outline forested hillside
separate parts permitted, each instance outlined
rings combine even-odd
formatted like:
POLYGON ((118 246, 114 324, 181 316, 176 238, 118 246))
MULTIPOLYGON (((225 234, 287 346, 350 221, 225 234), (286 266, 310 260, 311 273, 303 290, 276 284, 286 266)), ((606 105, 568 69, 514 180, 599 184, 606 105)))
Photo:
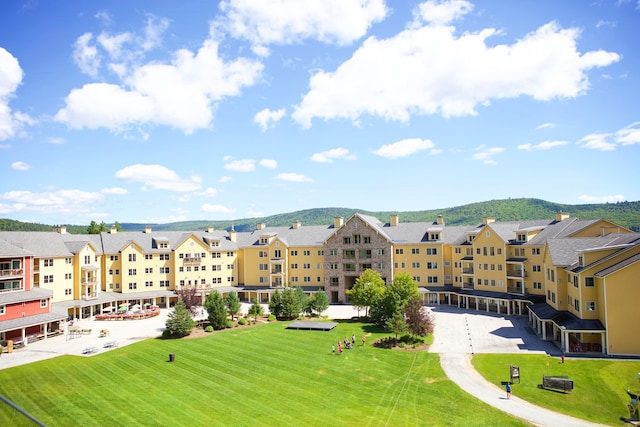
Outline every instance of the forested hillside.
MULTIPOLYGON (((494 200, 447 208, 407 212, 389 211, 375 212, 346 208, 316 208, 258 218, 248 218, 229 221, 189 221, 160 224, 119 223, 123 230, 140 231, 147 225, 151 225, 154 230, 202 230, 209 226, 219 229, 229 229, 233 226, 236 231, 249 231, 255 229, 256 223, 262 222, 270 226, 287 226, 298 220, 304 225, 331 225, 335 217, 342 217, 346 220, 356 212, 373 216, 384 222, 388 222, 391 214, 399 214, 401 222, 433 222, 439 214, 443 216, 447 225, 472 225, 481 222, 483 217, 494 217, 499 221, 538 219, 553 219, 559 211, 569 212, 571 216, 583 219, 605 219, 640 232, 640 202, 621 202, 617 203, 576 205, 560 204, 532 198, 516 199, 494 200)), ((50 231, 53 226, 49 225, 27 223, 6 219, 0 219, 0 230, 50 231)), ((88 226, 66 225, 68 233, 85 233, 88 226)))

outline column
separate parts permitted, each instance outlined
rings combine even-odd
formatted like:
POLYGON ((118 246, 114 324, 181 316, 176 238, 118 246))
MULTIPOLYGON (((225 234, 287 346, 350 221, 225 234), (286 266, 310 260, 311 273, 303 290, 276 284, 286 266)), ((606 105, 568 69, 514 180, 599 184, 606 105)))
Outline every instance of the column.
POLYGON ((476 311, 479 311, 479 300, 476 296, 475 301, 475 305, 476 307, 475 306, 476 311))
POLYGON ((542 323, 542 340, 545 341, 546 341, 546 328, 547 326, 546 321, 542 323))

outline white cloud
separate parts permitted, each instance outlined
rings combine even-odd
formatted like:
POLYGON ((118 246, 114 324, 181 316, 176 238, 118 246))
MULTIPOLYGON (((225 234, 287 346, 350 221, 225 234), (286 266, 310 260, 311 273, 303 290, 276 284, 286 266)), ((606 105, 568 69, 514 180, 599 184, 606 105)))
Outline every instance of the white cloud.
POLYGON ((640 143, 640 122, 635 122, 616 132, 615 138, 617 142, 623 145, 629 145, 636 144, 640 143))
POLYGON ((432 150, 435 146, 433 142, 429 140, 424 140, 416 138, 402 140, 391 144, 384 145, 376 150, 372 151, 373 154, 390 159, 395 159, 412 155, 420 151, 428 150, 432 150))
POLYGON ((188 192, 195 191, 201 188, 201 178, 194 176, 187 179, 180 178, 178 174, 172 170, 160 165, 151 165, 135 164, 124 168, 116 172, 115 177, 121 179, 131 182, 139 182, 143 184, 142 190, 165 190, 181 192, 188 192))
POLYGON ((622 195, 595 196, 587 195, 582 195, 577 198, 586 203, 614 203, 624 201, 627 199, 622 195))
POLYGON ((74 61, 81 71, 89 76, 96 77, 98 74, 99 69, 101 65, 101 58, 95 44, 93 44, 93 34, 88 32, 77 38, 74 44, 74 48, 73 57, 74 61))
POLYGON ((544 123, 536 127, 535 130, 547 129, 548 128, 554 128, 556 125, 553 123, 551 123, 547 122, 549 123, 544 123))
POLYGON ((236 210, 233 208, 226 207, 222 205, 204 204, 200 207, 204 212, 211 213, 234 213, 236 210))
POLYGON ((272 159, 261 159, 259 163, 261 166, 269 169, 273 169, 277 168, 277 161, 272 159))
POLYGON ((11 164, 11 168, 15 170, 22 171, 26 171, 30 169, 31 169, 31 165, 21 161, 16 161, 11 164))
POLYGON ((62 190, 40 193, 16 190, 7 192, 0 194, 0 200, 6 201, 6 204, 0 203, 0 214, 27 213, 32 212, 52 214, 53 213, 74 214, 90 212, 95 207, 95 203, 101 201, 103 197, 100 193, 75 190, 62 190))
POLYGON ((195 195, 200 197, 211 198, 217 197, 219 193, 217 189, 211 187, 207 187, 204 191, 200 192, 197 192, 195 195))
POLYGON ((578 29, 563 29, 554 21, 526 35, 511 45, 501 44, 487 44, 487 39, 500 32, 490 28, 474 33, 465 33, 458 37, 454 27, 430 26, 408 29, 388 39, 368 38, 352 56, 334 71, 317 71, 310 79, 309 90, 294 110, 292 118, 304 127, 310 127, 314 118, 330 119, 345 118, 357 122, 362 115, 378 116, 389 120, 408 121, 412 115, 424 115, 439 114, 445 117, 475 115, 477 106, 490 104, 491 100, 529 96, 537 100, 549 100, 557 98, 572 98, 585 93, 589 86, 587 71, 595 67, 603 67, 621 59, 617 53, 602 51, 578 52, 576 45, 579 34, 578 29))
POLYGON ((257 45, 274 44, 293 44, 309 38, 327 43, 348 44, 364 36, 372 24, 383 20, 388 12, 384 0, 281 0, 273 2, 236 0, 223 0, 218 6, 225 16, 213 24, 235 37, 248 40, 257 45))
POLYGON ((521 150, 530 151, 540 151, 549 150, 556 147, 566 145, 569 143, 566 141, 544 141, 534 145, 529 143, 518 145, 517 148, 521 150))
POLYGON ((222 176, 217 182, 224 183, 228 182, 232 180, 232 177, 228 176, 222 176))
POLYGON ((46 140, 46 142, 56 145, 65 143, 65 139, 61 137, 48 137, 46 140))
POLYGON ((9 104, 9 99, 13 97, 18 87, 22 82, 23 72, 16 58, 4 48, 0 47, 0 141, 11 138, 22 128, 23 124, 15 114, 12 114, 9 104))
POLYGON ((577 143, 580 147, 585 148, 603 151, 613 151, 616 147, 615 143, 609 142, 608 138, 612 135, 607 133, 594 133, 585 136, 578 141, 577 143))
POLYGON ((479 151, 472 155, 472 159, 481 161, 486 164, 494 165, 498 163, 494 160, 494 156, 504 151, 505 149, 501 147, 486 147, 482 146, 477 149, 479 151))
MULTIPOLYGON (((97 36, 97 41, 102 48, 107 52, 111 60, 120 60, 124 54, 123 50, 126 44, 130 43, 133 39, 133 35, 128 32, 121 33, 114 35, 104 32, 97 36)), ((97 51, 97 47, 93 48, 97 51)))
POLYGON ((274 179, 292 182, 308 182, 312 181, 312 179, 300 174, 294 173, 280 173, 274 177, 274 179))
POLYGON ((112 21, 112 16, 106 10, 102 10, 97 12, 94 16, 97 19, 102 23, 102 25, 108 26, 111 25, 112 21))
POLYGON ((274 111, 267 108, 262 110, 255 115, 253 120, 261 127, 264 132, 270 127, 272 127, 284 117, 286 113, 285 109, 283 108, 274 111))
POLYGON ((464 0, 428 0, 418 6, 414 12, 415 18, 423 22, 431 23, 437 25, 445 25, 460 18, 473 10, 473 4, 464 0))
POLYGON ((105 188, 101 190, 102 195, 103 194, 114 195, 124 195, 128 194, 128 190, 118 187, 113 187, 111 188, 105 188))
POLYGON ((354 160, 356 157, 350 153, 348 149, 340 147, 332 149, 323 152, 315 153, 311 156, 311 160, 315 162, 324 163, 331 163, 335 160, 343 159, 348 160, 354 160))
POLYGON ((255 160, 251 159, 243 159, 233 160, 228 158, 224 158, 227 163, 224 166, 225 169, 238 172, 250 172, 255 170, 255 160))
POLYGON ((144 32, 144 38, 141 43, 142 48, 146 51, 150 50, 156 47, 161 45, 162 41, 162 36, 169 26, 169 20, 165 18, 158 18, 155 16, 150 14, 147 19, 147 23, 144 32))
MULTIPOLYGON (((207 39, 196 53, 184 49, 174 52, 171 63, 152 62, 139 66, 131 59, 124 63, 112 63, 108 66, 123 80, 118 84, 103 82, 86 84, 81 88, 74 88, 65 99, 65 107, 57 112, 55 119, 73 129, 93 129, 104 127, 116 133, 146 124, 157 124, 170 126, 181 130, 186 134, 209 127, 213 119, 213 112, 217 102, 226 97, 237 96, 243 87, 254 85, 264 68, 261 62, 240 57, 232 61, 224 61, 218 54, 218 42, 207 39)), ((122 44, 130 38, 122 35, 100 38, 112 56, 123 57, 122 44)), ((82 45, 84 54, 79 64, 97 74, 98 61, 88 61, 96 55, 87 54, 88 41, 82 45)), ((91 34, 85 37, 90 40, 91 34)))

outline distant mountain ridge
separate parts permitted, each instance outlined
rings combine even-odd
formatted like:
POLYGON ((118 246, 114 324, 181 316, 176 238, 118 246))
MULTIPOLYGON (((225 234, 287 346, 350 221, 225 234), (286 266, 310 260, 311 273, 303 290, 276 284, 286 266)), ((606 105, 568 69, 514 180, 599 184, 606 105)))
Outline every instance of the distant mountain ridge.
MULTIPOLYGON (((555 203, 532 198, 494 200, 474 203, 448 208, 414 211, 371 211, 347 208, 315 208, 257 218, 248 218, 232 220, 196 220, 159 224, 119 223, 124 231, 142 231, 147 226, 151 226, 153 230, 184 231, 203 230, 207 227, 229 230, 233 227, 236 231, 250 231, 255 229, 257 223, 264 223, 268 226, 289 226, 298 220, 304 225, 331 225, 335 216, 347 219, 357 212, 375 217, 384 222, 388 222, 391 214, 398 214, 401 222, 434 222, 438 215, 443 215, 446 225, 471 225, 480 223, 483 217, 494 217, 498 221, 531 220, 553 218, 558 211, 569 212, 571 216, 583 219, 605 219, 640 232, 640 201, 597 204, 574 205, 555 203)), ((8 219, 0 219, 0 231, 52 231, 53 225, 29 223, 8 219)), ((65 225, 68 233, 79 234, 86 233, 87 225, 65 225)))

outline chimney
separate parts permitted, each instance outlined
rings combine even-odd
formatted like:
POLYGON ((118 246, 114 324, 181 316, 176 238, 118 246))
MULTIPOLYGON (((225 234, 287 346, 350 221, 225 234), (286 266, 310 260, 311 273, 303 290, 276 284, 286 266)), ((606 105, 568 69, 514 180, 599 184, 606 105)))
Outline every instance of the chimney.
POLYGON ((256 228, 256 230, 263 230, 266 226, 266 224, 261 222, 262 223, 257 223, 256 228))
POLYGON ((486 225, 490 224, 495 222, 495 217, 484 217, 483 220, 483 224, 486 225))
POLYGON ((117 233, 117 229, 115 225, 112 225, 110 228, 110 229, 109 233, 111 234, 115 234, 117 233))
POLYGON ((562 211, 556 213, 555 218, 557 222, 560 222, 564 220, 569 218, 570 216, 569 212, 562 212, 562 211))
POLYGON ((344 221, 343 217, 334 217, 334 228, 339 228, 343 226, 344 221))
POLYGON ((237 240, 236 236, 236 232, 233 227, 232 228, 229 232, 229 240, 232 242, 236 242, 237 240))
POLYGON ((212 226, 208 226, 205 231, 208 233, 213 233, 214 231, 214 227, 212 226))
POLYGON ((399 225, 399 215, 395 214, 394 214, 390 216, 390 225, 394 227, 399 225))
POLYGON ((144 231, 145 234, 148 234, 152 232, 152 228, 149 226, 145 226, 144 231))
POLYGON ((292 227, 293 229, 297 229, 300 228, 301 224, 301 222, 299 221, 295 221, 294 223, 293 221, 292 227))
POLYGON ((443 214, 442 216, 441 214, 437 216, 436 224, 437 223, 439 225, 444 225, 444 223, 443 214))
POLYGON ((64 226, 55 226, 53 229, 54 232, 61 234, 66 234, 66 227, 64 226))

